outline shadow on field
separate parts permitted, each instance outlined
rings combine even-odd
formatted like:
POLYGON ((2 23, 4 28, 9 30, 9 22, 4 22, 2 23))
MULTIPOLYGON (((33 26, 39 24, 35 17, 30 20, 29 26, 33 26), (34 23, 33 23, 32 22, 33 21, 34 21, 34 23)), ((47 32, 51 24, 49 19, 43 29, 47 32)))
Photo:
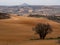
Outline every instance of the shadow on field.
POLYGON ((47 38, 43 39, 37 38, 32 38, 29 40, 59 40, 60 43, 60 37, 56 37, 58 38, 47 38))

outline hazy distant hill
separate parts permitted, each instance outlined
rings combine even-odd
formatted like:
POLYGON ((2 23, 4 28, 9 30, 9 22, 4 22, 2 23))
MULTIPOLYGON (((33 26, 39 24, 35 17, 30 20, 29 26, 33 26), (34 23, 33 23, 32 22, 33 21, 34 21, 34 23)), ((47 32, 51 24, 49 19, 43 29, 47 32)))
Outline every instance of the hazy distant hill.
POLYGON ((56 14, 60 13, 60 5, 50 6, 38 5, 29 5, 25 3, 24 4, 15 6, 0 6, 0 12, 8 13, 19 14, 19 15, 23 14, 21 15, 26 14, 34 13, 41 14, 42 11, 43 13, 48 15, 51 14, 49 15, 56 14))

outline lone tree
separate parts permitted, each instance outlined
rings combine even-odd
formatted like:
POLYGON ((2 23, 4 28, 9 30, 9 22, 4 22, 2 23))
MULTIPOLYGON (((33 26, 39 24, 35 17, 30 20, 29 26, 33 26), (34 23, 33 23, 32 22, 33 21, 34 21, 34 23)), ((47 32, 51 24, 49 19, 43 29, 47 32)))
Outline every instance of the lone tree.
POLYGON ((38 23, 40 24, 37 24, 34 29, 34 30, 40 37, 40 39, 45 39, 45 38, 47 34, 52 32, 51 26, 48 24, 38 23))

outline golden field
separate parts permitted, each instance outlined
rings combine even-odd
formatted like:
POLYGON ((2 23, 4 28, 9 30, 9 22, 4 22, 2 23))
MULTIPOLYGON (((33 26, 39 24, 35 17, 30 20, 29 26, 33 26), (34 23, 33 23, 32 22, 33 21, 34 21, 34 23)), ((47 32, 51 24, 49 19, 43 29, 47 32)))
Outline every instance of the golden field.
POLYGON ((2 19, 0 20, 0 45, 59 45, 56 43, 57 42, 57 40, 30 40, 32 37, 35 37, 35 38, 40 38, 38 37, 39 36, 34 34, 34 31, 32 31, 32 29, 35 25, 39 23, 45 23, 46 24, 49 23, 51 26, 53 30, 53 32, 50 34, 47 35, 46 38, 57 38, 57 37, 60 37, 60 23, 54 22, 54 21, 49 20, 45 18, 32 18, 32 17, 23 17, 23 16, 12 16, 11 19, 2 19), (37 36, 37 37, 36 37, 37 36))

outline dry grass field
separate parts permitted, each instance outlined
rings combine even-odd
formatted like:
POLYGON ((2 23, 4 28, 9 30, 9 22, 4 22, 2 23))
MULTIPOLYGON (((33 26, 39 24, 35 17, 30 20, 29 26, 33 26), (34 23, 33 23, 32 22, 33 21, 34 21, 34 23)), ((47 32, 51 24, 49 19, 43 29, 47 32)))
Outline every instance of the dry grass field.
POLYGON ((57 38, 57 37, 60 37, 60 23, 57 23, 57 22, 52 21, 45 18, 32 18, 32 17, 23 17, 23 16, 12 16, 11 19, 2 19, 0 20, 0 45, 60 45, 56 43, 57 42, 57 40, 30 40, 32 37, 35 37, 35 38, 40 38, 38 37, 39 36, 34 34, 34 32, 32 31, 32 29, 35 25, 39 23, 45 23, 46 24, 49 23, 51 26, 52 27, 53 31, 52 33, 47 35, 46 38, 57 38), (37 37, 36 37, 37 36, 37 37))

